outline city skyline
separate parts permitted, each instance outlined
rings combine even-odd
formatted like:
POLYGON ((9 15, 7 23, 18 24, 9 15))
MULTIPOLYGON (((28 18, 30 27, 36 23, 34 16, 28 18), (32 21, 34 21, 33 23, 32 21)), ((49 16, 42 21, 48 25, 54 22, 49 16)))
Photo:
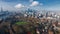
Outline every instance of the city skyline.
POLYGON ((40 10, 38 9, 43 10, 55 10, 53 11, 57 10, 60 11, 60 6, 59 8, 60 4, 60 0, 0 0, 0 9, 2 6, 4 10, 10 10, 10 11, 14 10, 27 9, 28 8, 35 9, 40 10))

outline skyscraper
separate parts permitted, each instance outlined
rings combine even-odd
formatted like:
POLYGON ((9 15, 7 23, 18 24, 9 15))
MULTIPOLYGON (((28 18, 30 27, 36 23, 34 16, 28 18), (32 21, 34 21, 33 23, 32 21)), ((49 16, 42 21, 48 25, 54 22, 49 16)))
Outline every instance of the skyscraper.
POLYGON ((1 12, 3 12, 3 8, 1 6, 1 12))

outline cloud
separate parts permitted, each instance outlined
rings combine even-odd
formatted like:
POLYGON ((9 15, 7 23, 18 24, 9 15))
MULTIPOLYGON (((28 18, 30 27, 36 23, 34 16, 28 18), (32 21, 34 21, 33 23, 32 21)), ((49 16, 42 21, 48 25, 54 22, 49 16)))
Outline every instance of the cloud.
POLYGON ((33 0, 29 0, 29 2, 33 2, 33 0))
POLYGON ((39 4, 39 2, 37 1, 33 1, 31 5, 29 6, 38 6, 39 4))
POLYGON ((24 5, 20 4, 18 4, 14 6, 15 8, 19 9, 24 7, 24 5))

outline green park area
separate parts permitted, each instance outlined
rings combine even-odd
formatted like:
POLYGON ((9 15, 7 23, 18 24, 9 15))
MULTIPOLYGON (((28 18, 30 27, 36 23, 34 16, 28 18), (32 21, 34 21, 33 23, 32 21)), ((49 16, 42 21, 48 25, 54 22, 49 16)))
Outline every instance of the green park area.
POLYGON ((29 23, 26 22, 16 22, 17 25, 25 25, 29 23))

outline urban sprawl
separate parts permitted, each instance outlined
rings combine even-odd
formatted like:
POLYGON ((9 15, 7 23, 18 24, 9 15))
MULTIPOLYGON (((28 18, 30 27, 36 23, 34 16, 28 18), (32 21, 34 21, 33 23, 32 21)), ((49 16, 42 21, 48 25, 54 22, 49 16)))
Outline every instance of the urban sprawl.
POLYGON ((0 34, 60 34, 60 14, 57 13, 52 11, 40 11, 36 10, 28 9, 24 11, 19 11, 21 12, 17 11, 18 12, 11 11, 7 11, 9 10, 5 11, 2 9, 4 8, 1 8, 0 15, 0 34))

